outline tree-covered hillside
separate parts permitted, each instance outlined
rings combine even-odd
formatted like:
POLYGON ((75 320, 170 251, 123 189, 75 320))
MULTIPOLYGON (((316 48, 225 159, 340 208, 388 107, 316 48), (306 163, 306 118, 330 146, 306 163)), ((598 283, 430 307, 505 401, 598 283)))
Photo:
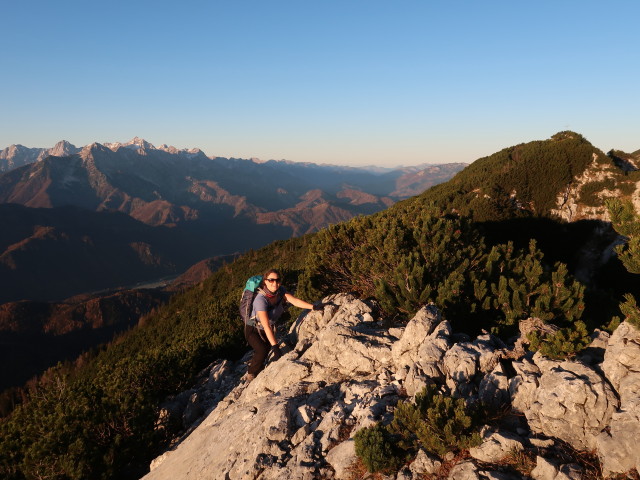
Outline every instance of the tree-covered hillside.
MULTIPOLYGON (((246 278, 272 267, 282 269, 286 285, 306 300, 316 300, 328 293, 347 291, 375 298, 390 325, 402 323, 425 302, 434 302, 458 331, 490 330, 508 342, 521 320, 534 316, 554 326, 555 334, 531 339, 533 347, 550 356, 570 356, 587 344, 589 330, 609 323, 618 310, 588 314, 590 289, 575 279, 561 258, 549 258, 534 241, 510 241, 508 229, 487 241, 485 219, 526 222, 552 207, 555 184, 559 189, 592 162, 593 147, 580 136, 563 132, 549 141, 516 146, 476 162, 446 184, 369 217, 360 217, 305 237, 278 242, 249 253, 222 268, 202 284, 171 299, 170 303, 140 321, 139 325, 99 351, 85 355, 74 364, 62 365, 48 373, 42 384, 31 392, 31 398, 0 423, 0 477, 11 479, 51 478, 58 479, 138 478, 175 432, 154 428, 161 400, 186 388, 198 372, 218 357, 238 358, 246 352, 237 307, 246 278), (482 196, 490 184, 503 194, 499 202, 482 196), (507 200, 514 189, 525 208, 507 200), (473 192, 481 185, 482 195, 473 192)), ((613 298, 625 292, 610 292, 613 298)))
MULTIPOLYGON (((453 209, 463 215, 470 215, 477 221, 492 221, 532 216, 548 217, 553 209, 557 208, 557 197, 594 162, 605 164, 614 164, 614 160, 595 147, 579 134, 567 131, 556 134, 549 140, 535 141, 506 148, 488 157, 478 159, 448 182, 435 186, 420 196, 424 199, 435 202, 439 206, 453 209)), ((621 169, 617 176, 621 179, 625 174, 621 169)))

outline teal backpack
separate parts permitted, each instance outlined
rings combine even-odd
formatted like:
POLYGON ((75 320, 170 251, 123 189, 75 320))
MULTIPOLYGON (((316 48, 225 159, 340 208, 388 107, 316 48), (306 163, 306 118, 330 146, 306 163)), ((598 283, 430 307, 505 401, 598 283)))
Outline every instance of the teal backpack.
POLYGON ((256 275, 249 278, 246 283, 245 288, 242 294, 239 308, 241 317, 244 323, 246 324, 251 314, 253 302, 258 292, 258 288, 262 280, 262 275, 256 275))

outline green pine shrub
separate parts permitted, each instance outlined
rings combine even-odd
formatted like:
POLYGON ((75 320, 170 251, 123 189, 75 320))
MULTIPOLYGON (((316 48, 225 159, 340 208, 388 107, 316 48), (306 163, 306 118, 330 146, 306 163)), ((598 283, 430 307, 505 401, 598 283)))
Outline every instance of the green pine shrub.
POLYGON ((635 191, 635 182, 626 180, 622 180, 617 183, 617 187, 620 191, 622 195, 622 196, 626 196, 628 197, 632 195, 635 191))
POLYGON ((609 199, 606 203, 610 213, 612 223, 616 231, 627 238, 627 242, 616 247, 616 251, 620 259, 629 272, 636 274, 640 274, 640 217, 635 211, 633 204, 629 201, 624 203, 618 199, 609 199))
POLYGON ((371 427, 367 427, 360 430, 354 435, 355 450, 357 455, 362 461, 369 472, 376 472, 391 473, 398 469, 403 462, 402 455, 395 443, 384 426, 377 424, 371 427))
POLYGON ((399 437, 399 445, 408 451, 415 452, 421 448, 436 455, 442 457, 449 452, 456 452, 476 446, 482 442, 478 432, 481 422, 468 410, 464 399, 456 399, 450 396, 437 393, 435 386, 429 386, 416 396, 415 403, 401 402, 395 410, 393 420, 388 428, 389 432, 399 437))
POLYGON ((552 268, 544 264, 542 254, 532 240, 527 250, 516 250, 511 243, 496 245, 489 250, 475 227, 464 217, 444 214, 432 205, 422 208, 414 204, 406 204, 392 215, 375 215, 334 226, 318 233, 310 243, 311 257, 301 281, 306 296, 319 296, 342 291, 352 292, 364 298, 374 296, 389 315, 402 314, 407 316, 428 302, 434 302, 456 329, 472 333, 484 328, 498 335, 516 333, 519 320, 534 316, 563 327, 580 318, 584 309, 584 288, 569 275, 565 265, 558 263, 552 268))
POLYGON ((533 351, 539 351, 544 355, 553 359, 562 359, 575 356, 575 354, 584 349, 591 343, 591 338, 584 322, 577 321, 569 327, 561 328, 553 334, 544 336, 538 332, 532 332, 527 336, 530 342, 529 349, 533 351))
POLYGON ((307 267, 307 274, 303 282, 306 287, 305 294, 319 296, 338 291, 352 292, 364 297, 375 296, 389 313, 398 309, 405 314, 416 310, 416 306, 434 298, 442 282, 449 283, 454 290, 462 273, 480 260, 482 240, 467 220, 443 215, 435 207, 418 208, 412 207, 392 215, 376 215, 354 219, 349 222, 333 226, 318 233, 311 242, 310 262, 307 267))
POLYGON ((415 403, 407 402, 400 402, 395 409, 393 420, 386 426, 379 424, 358 431, 354 437, 356 453, 370 472, 380 472, 387 473, 397 470, 401 464, 410 459, 421 449, 442 457, 449 452, 458 452, 478 445, 482 442, 478 432, 481 423, 475 414, 468 411, 465 401, 437 393, 435 387, 429 386, 416 396, 415 403))
POLYGON ((565 265, 557 262, 553 271, 543 265, 543 254, 536 248, 536 242, 531 240, 528 251, 516 251, 511 243, 495 246, 488 254, 484 269, 480 274, 472 276, 475 297, 478 303, 470 305, 472 312, 480 308, 486 311, 501 312, 499 316, 494 320, 492 330, 494 334, 514 333, 519 321, 531 317, 539 318, 544 321, 556 324, 560 322, 571 323, 580 318, 584 309, 584 287, 570 276, 565 265))
POLYGON ((590 182, 583 185, 580 190, 580 201, 586 205, 595 207, 603 205, 603 199, 597 194, 607 190, 612 191, 616 189, 617 183, 613 178, 608 178, 601 181, 590 182))
POLYGON ((633 295, 629 294, 624 294, 625 301, 620 304, 620 308, 622 312, 625 316, 626 321, 627 321, 636 328, 640 330, 640 310, 633 295))
MULTIPOLYGON (((620 234, 625 236, 627 240, 625 244, 615 247, 619 258, 629 272, 636 274, 640 274, 640 216, 636 212, 633 205, 630 201, 623 202, 618 199, 609 199, 606 204, 609 210, 614 228, 620 234)), ((640 329, 640 309, 637 304, 635 298, 630 292, 624 295, 624 301, 620 305, 620 310, 625 316, 625 320, 635 327, 640 329)))

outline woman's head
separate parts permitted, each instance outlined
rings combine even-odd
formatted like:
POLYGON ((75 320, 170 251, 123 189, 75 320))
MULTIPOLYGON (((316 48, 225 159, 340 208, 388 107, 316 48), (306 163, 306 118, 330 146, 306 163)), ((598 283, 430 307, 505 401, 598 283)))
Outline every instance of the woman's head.
POLYGON ((262 283, 264 287, 268 290, 272 292, 276 292, 280 286, 282 281, 281 275, 279 271, 275 269, 271 269, 263 274, 263 279, 262 283))

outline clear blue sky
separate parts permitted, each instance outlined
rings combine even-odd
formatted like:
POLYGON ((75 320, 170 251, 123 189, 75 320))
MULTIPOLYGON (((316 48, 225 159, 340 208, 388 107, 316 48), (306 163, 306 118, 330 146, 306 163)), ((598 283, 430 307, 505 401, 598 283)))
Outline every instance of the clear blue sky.
POLYGON ((63 138, 78 146, 94 142, 125 142, 137 135, 157 145, 165 143, 180 148, 199 147, 208 155, 359 165, 408 165, 473 160, 518 143, 544 139, 566 128, 580 133, 604 152, 614 148, 630 152, 640 149, 640 1, 427 1, 328 0, 129 1, 1 0, 2 36, 0 47, 0 149, 15 143, 33 147, 50 147, 63 138))

